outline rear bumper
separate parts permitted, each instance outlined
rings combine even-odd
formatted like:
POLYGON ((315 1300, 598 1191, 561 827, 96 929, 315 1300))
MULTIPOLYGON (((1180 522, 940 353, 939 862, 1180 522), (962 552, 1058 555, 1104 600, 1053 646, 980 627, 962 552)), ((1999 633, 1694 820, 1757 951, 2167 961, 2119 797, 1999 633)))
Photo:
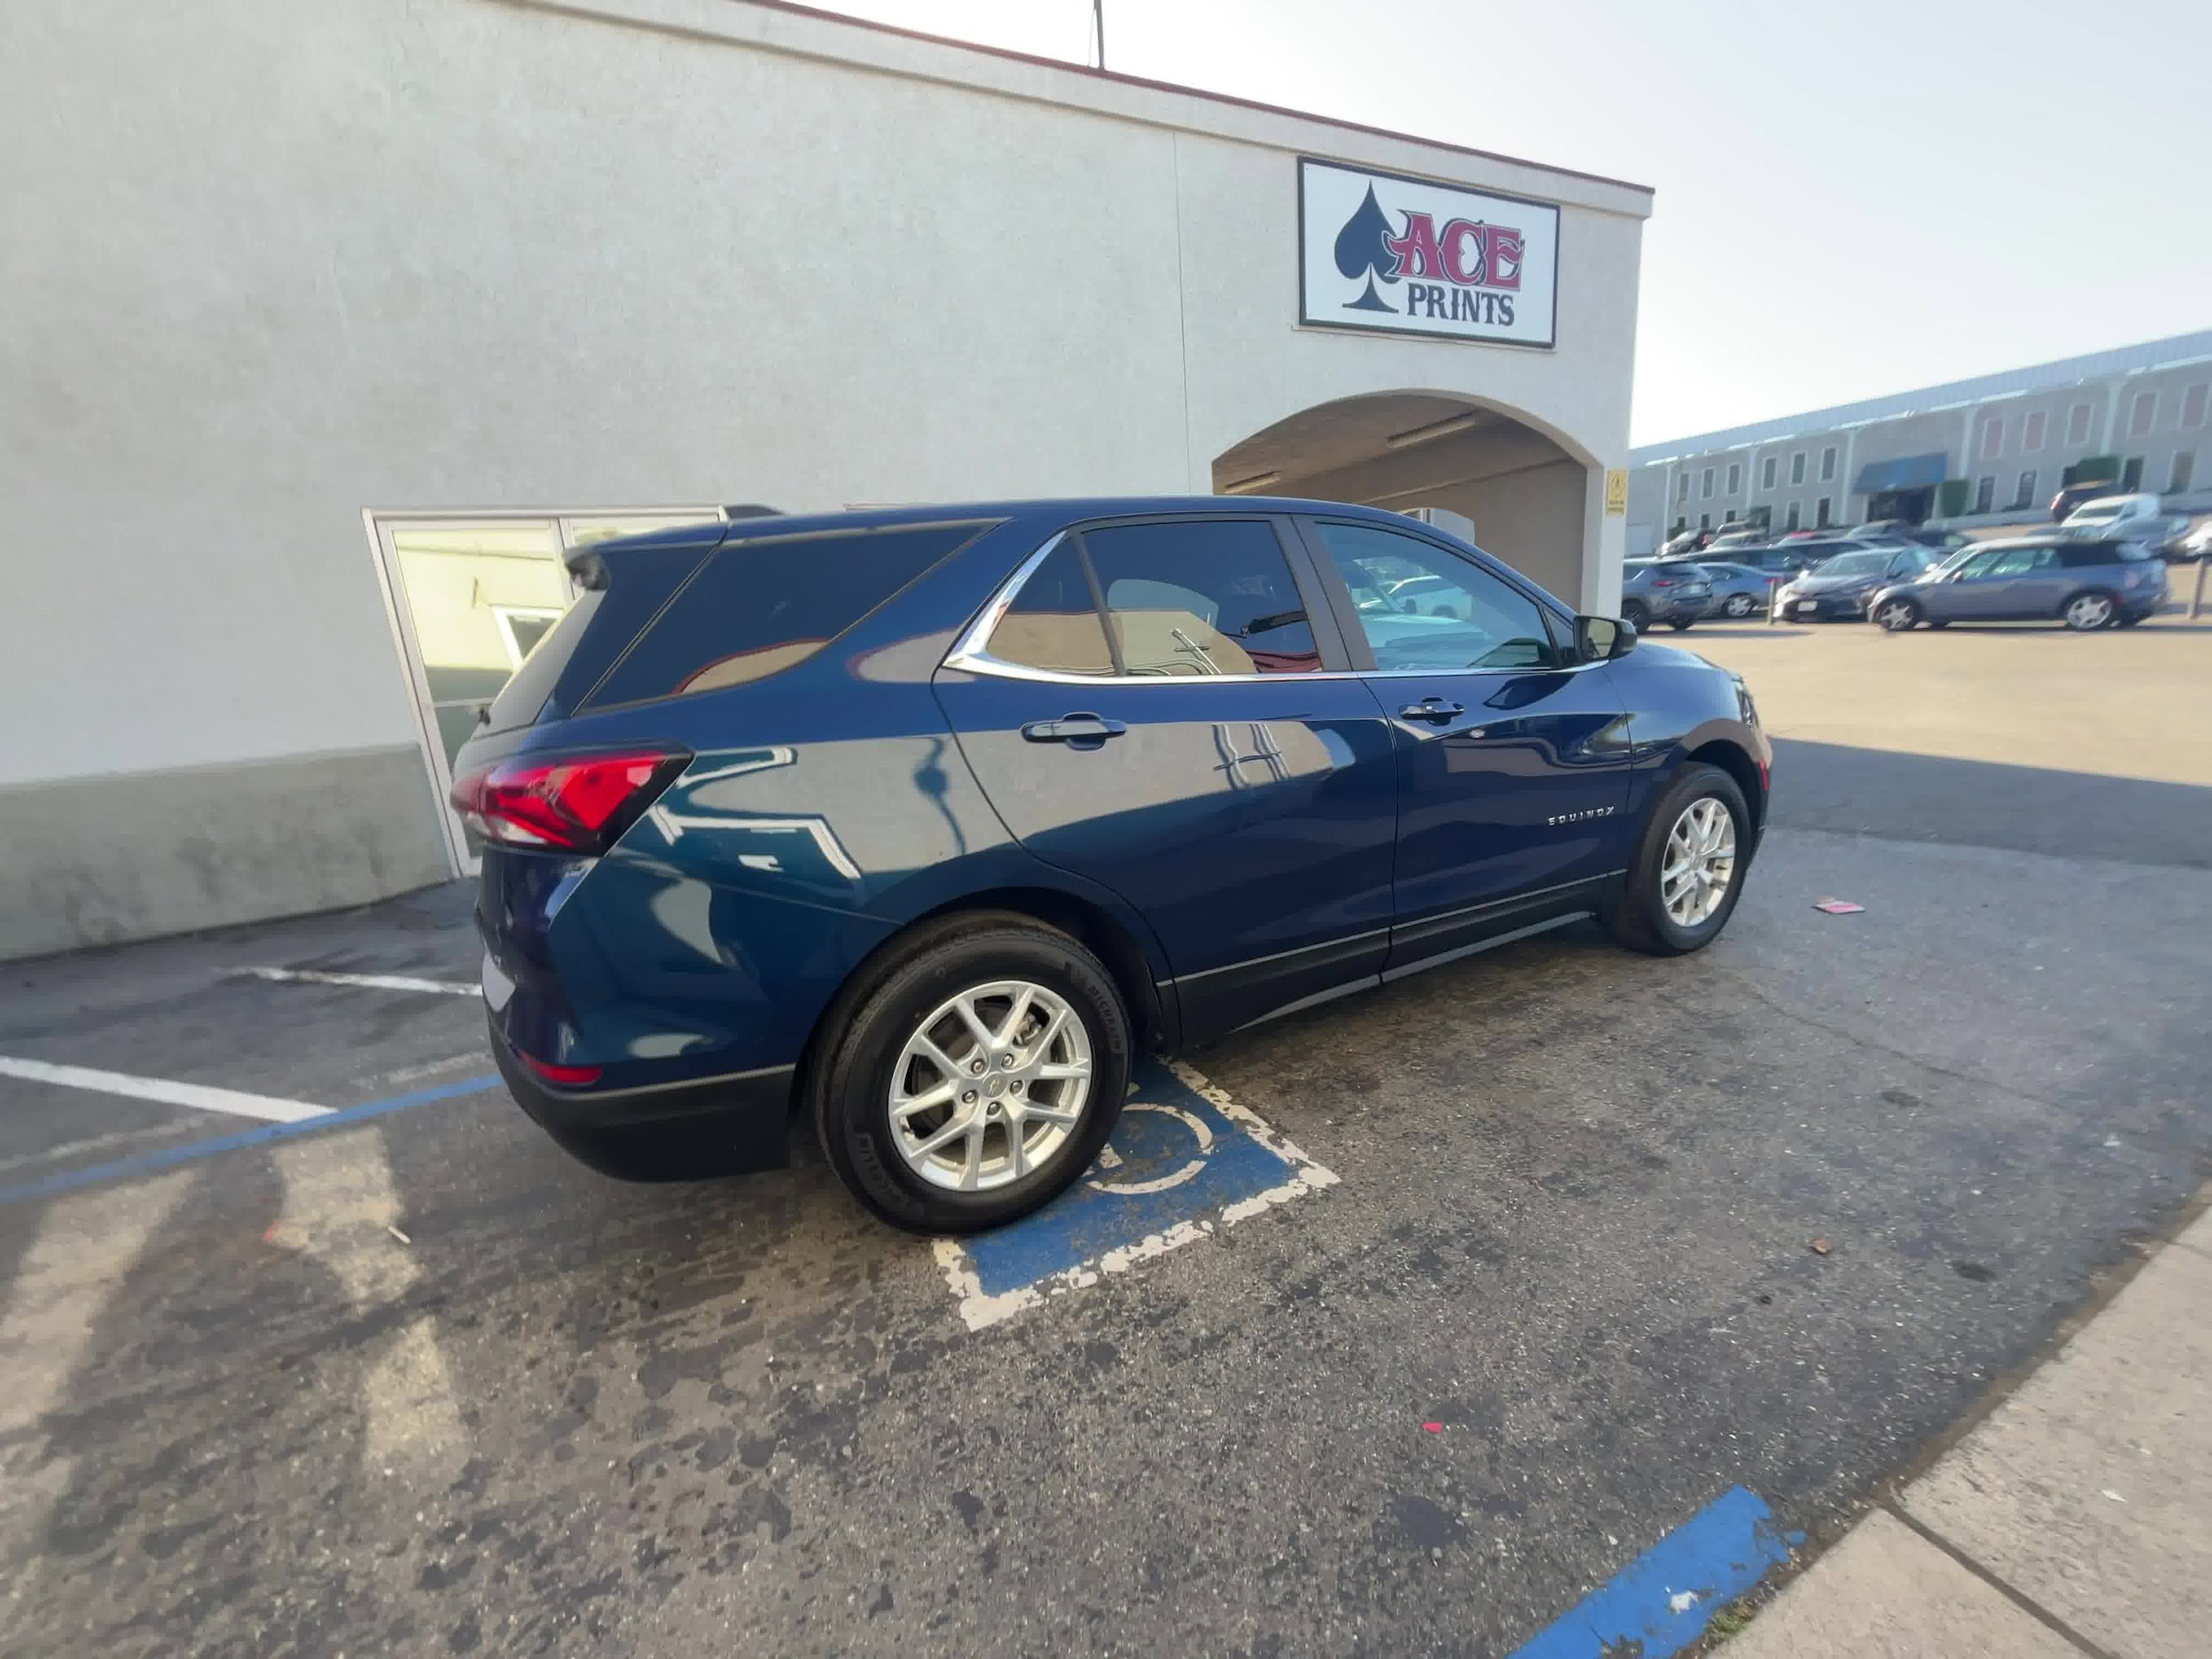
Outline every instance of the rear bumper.
POLYGON ((1821 595, 1774 602, 1772 611, 1775 619, 1781 621, 1814 620, 1862 620, 1866 614, 1870 596, 1862 595, 1821 595))
POLYGON ((512 1096, 524 1112, 574 1156, 609 1174, 627 1175, 631 1170, 607 1143, 620 1140, 626 1132, 693 1125, 710 1135, 717 1154, 711 1173, 724 1174, 784 1167, 789 1163, 788 1140, 796 1066, 789 1064, 662 1086, 568 1090, 550 1087, 528 1071, 495 1025, 488 1033, 495 1064, 512 1096))
POLYGON ((1694 620, 1702 618, 1713 604, 1709 595, 1685 600, 1666 595, 1637 595, 1632 596, 1646 607, 1650 621, 1665 622, 1686 619, 1694 620))

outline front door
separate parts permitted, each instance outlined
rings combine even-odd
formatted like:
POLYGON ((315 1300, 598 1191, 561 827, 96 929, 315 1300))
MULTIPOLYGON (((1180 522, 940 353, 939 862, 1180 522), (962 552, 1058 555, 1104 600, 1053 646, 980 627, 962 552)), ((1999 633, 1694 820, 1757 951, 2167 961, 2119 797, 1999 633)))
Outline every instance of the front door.
POLYGON ((1988 580, 1994 591, 1991 616, 2014 620, 2054 618, 2070 583, 2055 545, 2044 544, 2008 549, 1992 566, 1988 580))
POLYGON ((975 775, 1007 827, 1035 857, 1108 889, 1148 919, 1170 962, 1187 1041, 1196 1041, 1293 1002, 1374 977, 1387 950, 1395 813, 1394 737, 1371 693, 1347 666, 1325 603, 1286 521, 1209 517, 1096 523, 1062 538, 1027 575, 984 641, 941 669, 936 691, 975 775))
POLYGON ((2054 546, 1991 549, 1970 557, 1950 581, 1932 591, 1931 598, 1940 598, 1930 611, 1946 619, 1989 620, 2055 615, 2063 580, 2054 546))
POLYGON ((1359 634, 1353 649, 1397 736, 1399 827, 1390 969, 1409 966, 1592 903, 1597 886, 1625 864, 1630 752, 1626 711, 1604 664, 1574 664, 1537 599, 1505 575, 1437 541, 1367 523, 1319 518, 1310 525, 1359 634))

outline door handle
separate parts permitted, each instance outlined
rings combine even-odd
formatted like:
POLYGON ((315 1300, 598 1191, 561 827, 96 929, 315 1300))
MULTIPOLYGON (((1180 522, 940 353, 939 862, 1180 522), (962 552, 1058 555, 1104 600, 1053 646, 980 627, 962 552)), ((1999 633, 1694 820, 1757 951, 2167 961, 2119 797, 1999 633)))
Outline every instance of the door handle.
POLYGON ((1400 712, 1402 718, 1444 724, 1465 712, 1463 704, 1432 696, 1403 707, 1400 712))
POLYGON ((1057 719, 1032 722, 1020 727, 1023 737, 1030 741, 1087 741, 1094 743, 1124 734, 1126 729, 1125 723, 1088 712, 1075 712, 1057 719))

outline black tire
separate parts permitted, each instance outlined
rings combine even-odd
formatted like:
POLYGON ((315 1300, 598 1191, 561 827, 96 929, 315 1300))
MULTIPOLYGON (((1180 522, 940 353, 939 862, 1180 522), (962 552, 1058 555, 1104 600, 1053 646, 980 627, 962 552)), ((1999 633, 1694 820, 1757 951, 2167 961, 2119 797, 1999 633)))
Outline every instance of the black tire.
POLYGON ((2096 631, 2111 626, 2120 613, 2116 597, 2105 589, 2080 590, 2063 602, 2058 612, 2059 619, 2071 631, 2096 631))
POLYGON ((1621 618, 1625 621, 1640 634, 1646 632, 1649 625, 1649 613, 1647 606, 1640 600, 1632 598, 1624 600, 1621 611, 1621 618))
POLYGON ((831 1166, 852 1194, 883 1220, 909 1231, 958 1234, 997 1226, 1034 1210, 1061 1193, 1088 1168, 1113 1130, 1127 1090, 1133 1042, 1131 1018, 1110 974, 1080 941, 1023 915, 1009 912, 966 912, 918 928, 895 953, 879 962, 833 1006, 807 1089, 818 1137, 831 1166), (969 987, 1010 978, 1030 980, 1058 995, 1085 1026, 1094 1067, 1080 1122, 1044 1164, 1005 1186, 970 1194, 934 1186, 909 1166, 893 1138, 889 1098, 893 1072, 907 1043, 929 1012, 969 987))
POLYGON ((1742 791, 1730 774, 1716 766, 1695 763, 1686 765, 1654 803, 1620 891, 1601 918, 1617 941, 1627 949, 1658 956, 1682 955, 1702 948, 1721 933, 1740 897, 1753 846, 1750 818, 1742 791), (1678 818, 1696 801, 1709 796, 1719 800, 1734 822, 1736 853, 1730 882, 1718 908, 1702 922, 1685 927, 1668 913, 1661 896, 1660 870, 1669 836, 1678 818))
POLYGON ((1679 632, 1687 631, 1693 625, 1694 618, 1691 619, 1671 619, 1669 626, 1673 631, 1679 632))
POLYGON ((1885 632, 1909 632, 1924 618, 1921 605, 1909 598, 1893 597, 1878 604, 1871 618, 1885 632))

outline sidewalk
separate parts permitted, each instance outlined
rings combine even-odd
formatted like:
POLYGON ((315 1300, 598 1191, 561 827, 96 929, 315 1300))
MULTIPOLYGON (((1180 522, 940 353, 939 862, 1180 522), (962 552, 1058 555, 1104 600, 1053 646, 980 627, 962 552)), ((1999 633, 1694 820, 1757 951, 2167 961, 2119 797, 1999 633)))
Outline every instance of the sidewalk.
POLYGON ((2160 1253, 2055 1356, 1929 1471, 1864 1519, 1719 1650, 1730 1659, 1909 1659, 2005 1655, 2025 1659, 2196 1659, 2212 1650, 2212 1214, 2203 1215, 2160 1253))

